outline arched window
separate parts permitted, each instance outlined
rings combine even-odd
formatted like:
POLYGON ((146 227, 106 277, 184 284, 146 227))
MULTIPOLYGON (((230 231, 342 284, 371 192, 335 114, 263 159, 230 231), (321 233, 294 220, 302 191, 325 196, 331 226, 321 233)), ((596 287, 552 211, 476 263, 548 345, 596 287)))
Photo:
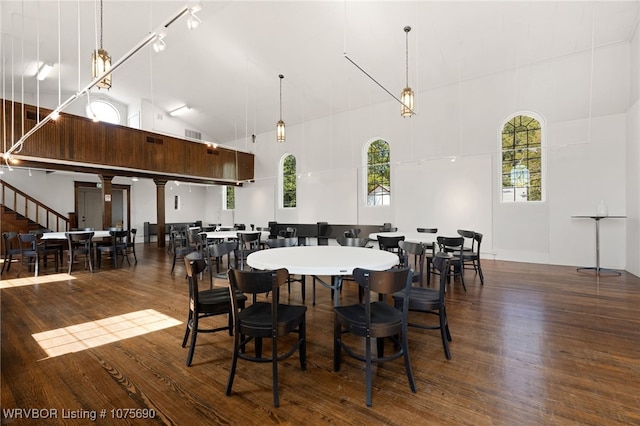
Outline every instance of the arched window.
POLYGON ((110 103, 104 100, 95 100, 86 106, 86 111, 87 117, 92 119, 96 119, 100 121, 115 124, 120 124, 120 115, 117 108, 110 103))
POLYGON ((282 207, 283 208, 295 208, 297 200, 296 159, 292 154, 288 154, 282 159, 281 174, 282 207))
POLYGON ((231 210, 235 209, 235 187, 233 186, 223 186, 223 209, 226 210, 231 210))
POLYGON ((390 151, 389 144, 382 139, 372 140, 368 146, 366 152, 367 163, 366 164, 366 183, 367 205, 390 205, 391 196, 390 177, 390 151))
POLYGON ((543 150, 542 141, 543 131, 541 118, 535 117, 530 113, 510 116, 504 123, 501 130, 501 202, 528 202, 543 201, 543 150))

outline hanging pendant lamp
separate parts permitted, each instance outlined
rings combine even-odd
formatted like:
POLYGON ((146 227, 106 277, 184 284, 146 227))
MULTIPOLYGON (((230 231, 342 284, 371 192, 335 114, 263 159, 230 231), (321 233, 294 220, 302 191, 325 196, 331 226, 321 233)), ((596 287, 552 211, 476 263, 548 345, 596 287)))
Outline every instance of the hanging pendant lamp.
MULTIPOLYGON (((111 68, 111 58, 106 50, 103 49, 103 2, 100 0, 100 40, 99 49, 92 51, 92 78, 94 80, 103 74, 111 68)), ((95 85, 100 89, 101 88, 110 89, 112 84, 111 81, 111 74, 108 74, 95 85)))
POLYGON ((414 99, 414 94, 413 90, 409 87, 408 80, 408 34, 411 30, 411 26, 405 26, 404 29, 406 36, 406 86, 403 90, 400 99, 402 104, 401 109, 401 113, 402 117, 410 117, 413 115, 414 99))
POLYGON ((285 142, 285 124, 283 120, 282 119, 282 81, 284 77, 281 73, 279 76, 280 80, 280 118, 278 122, 277 123, 277 142, 285 142))

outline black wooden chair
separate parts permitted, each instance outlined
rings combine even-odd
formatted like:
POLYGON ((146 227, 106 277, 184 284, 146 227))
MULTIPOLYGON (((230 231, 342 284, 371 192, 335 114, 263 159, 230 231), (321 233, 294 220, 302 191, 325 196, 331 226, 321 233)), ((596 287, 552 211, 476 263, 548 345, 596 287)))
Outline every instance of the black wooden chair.
POLYGON ((186 233, 187 231, 183 229, 172 229, 170 232, 170 241, 172 256, 172 265, 170 273, 173 273, 177 262, 177 260, 186 258, 184 257, 189 254, 196 251, 198 249, 196 247, 190 244, 186 233))
MULTIPOLYGON (((447 278, 447 282, 449 282, 452 275, 455 281, 455 276, 459 276, 464 290, 466 291, 466 287, 464 277, 463 259, 461 255, 464 245, 464 237, 451 237, 437 236, 437 242, 439 251, 452 254, 449 264, 449 268, 446 272, 447 278)), ((440 271, 434 270, 435 273, 441 273, 440 271)))
POLYGON ((413 256, 414 260, 412 278, 412 282, 418 282, 421 288, 423 287, 424 265, 427 250, 425 244, 405 241, 400 241, 399 246, 402 251, 403 255, 401 266, 411 267, 409 260, 409 255, 413 256))
POLYGON ((225 241, 215 242, 215 240, 208 240, 206 237, 202 239, 204 243, 203 248, 204 256, 209 266, 210 285, 212 286, 214 277, 216 278, 227 279, 228 274, 228 270, 231 266, 231 255, 235 250, 237 246, 237 241, 225 241), (220 271, 220 265, 224 264, 224 260, 225 256, 227 260, 227 267, 222 274, 220 271), (214 273, 213 267, 214 263, 216 269, 214 273))
MULTIPOLYGON (((191 366, 194 354, 198 333, 209 333, 227 330, 231 336, 233 332, 233 317, 231 313, 232 305, 229 288, 220 286, 212 286, 204 291, 199 288, 198 278, 207 267, 206 261, 199 252, 193 252, 185 256, 184 260, 187 272, 189 292, 189 310, 185 333, 182 344, 184 349, 191 333, 191 339, 186 361, 186 366, 191 366), (225 325, 211 328, 201 328, 200 320, 217 315, 228 315, 228 320, 225 325)), ((244 309, 246 300, 245 294, 238 294, 236 303, 239 310, 244 309)))
MULTIPOLYGON (((438 317, 438 323, 434 325, 424 323, 408 322, 408 326, 424 329, 440 329, 442 341, 446 358, 451 359, 449 344, 452 340, 449 328, 445 305, 445 292, 447 281, 447 272, 449 268, 449 263, 452 256, 450 253, 438 252, 433 259, 433 265, 436 270, 440 272, 439 289, 412 286, 409 293, 409 299, 408 308, 409 312, 416 312, 434 315, 438 317)), ((399 292, 394 295, 394 305, 398 308, 403 308, 405 301, 405 296, 399 292)))
POLYGON ((229 270, 230 290, 232 299, 234 322, 234 345, 231 368, 225 395, 231 394, 238 358, 254 362, 267 363, 272 363, 273 396, 274 406, 279 407, 278 376, 278 362, 290 356, 299 351, 301 369, 306 371, 306 306, 279 304, 279 289, 286 281, 289 274, 285 268, 273 271, 243 271, 235 269, 229 270), (298 333, 298 338, 289 350, 284 353, 280 353, 278 347, 278 339, 291 333, 298 333), (240 304, 239 293, 251 295, 254 302, 242 311, 240 304), (266 357, 262 357, 262 342, 264 338, 271 338, 271 355, 266 357), (251 340, 255 341, 255 355, 246 352, 246 346, 251 340), (263 295, 271 292, 271 301, 256 301, 256 295, 263 295))
POLYGON ((411 367, 408 350, 407 330, 408 296, 411 285, 410 268, 394 268, 384 271, 374 271, 357 268, 352 272, 355 279, 364 291, 364 304, 334 307, 334 371, 340 371, 342 349, 354 358, 366 362, 366 406, 372 406, 372 364, 385 362, 403 357, 407 376, 412 392, 416 392, 415 384, 411 367), (365 353, 353 345, 348 345, 343 339, 344 333, 351 333, 365 338, 365 353), (386 297, 399 293, 404 296, 403 307, 399 309, 389 304, 386 297), (385 337, 393 341, 394 353, 384 356, 384 341, 385 337), (371 339, 377 339, 377 357, 372 354, 371 339), (377 293, 379 297, 373 302, 371 298, 371 292, 377 293))
POLYGON ((29 267, 34 266, 35 268, 35 272, 34 276, 38 276, 39 272, 40 262, 42 260, 44 264, 49 258, 54 258, 56 274, 59 268, 59 249, 56 247, 46 247, 45 243, 41 243, 39 240, 41 234, 33 233, 29 233, 27 234, 18 234, 21 261, 18 270, 17 277, 19 277, 21 273, 23 265, 27 263, 29 267))
POLYGON ((261 232, 238 232, 237 237, 238 241, 234 256, 236 264, 236 268, 243 269, 246 261, 246 257, 250 254, 256 251, 260 250, 260 242, 261 232))
MULTIPOLYGON (((298 238, 294 236, 290 237, 284 238, 267 239, 265 242, 266 246, 271 249, 275 248, 290 247, 298 246, 298 238)), ((306 289, 306 280, 305 275, 292 275, 290 274, 287 279, 288 294, 291 295, 291 282, 299 282, 301 285, 301 290, 302 302, 305 303, 306 289)))
POLYGON ((1 274, 6 270, 8 272, 10 269, 13 257, 22 254, 19 245, 18 234, 15 232, 2 232, 3 256, 3 262, 1 274))
POLYGON ((135 247, 135 241, 137 232, 137 228, 133 228, 129 230, 129 234, 127 237, 126 241, 127 247, 127 251, 133 255, 134 259, 134 263, 136 264, 138 263, 137 258, 135 247))
POLYGON ((110 242, 107 244, 97 246, 97 259, 96 261, 98 268, 101 268, 102 259, 102 255, 106 255, 112 258, 114 268, 118 269, 118 257, 122 258, 122 264, 126 258, 129 267, 130 265, 130 261, 128 255, 126 239, 130 232, 126 230, 109 230, 110 238, 110 242))
POLYGON ((458 234, 464 238, 465 238, 465 242, 463 246, 462 257, 463 268, 468 269, 472 269, 479 275, 482 286, 484 283, 484 278, 480 262, 480 248, 483 237, 483 234, 467 230, 457 230, 458 234), (467 240, 469 240, 471 244, 467 246, 467 240))
POLYGON ((379 244, 379 249, 388 251, 392 252, 398 255, 400 262, 402 259, 402 251, 398 243, 401 241, 404 241, 405 237, 403 236, 386 236, 378 235, 377 239, 379 244))
POLYGON ((67 254, 68 252, 68 274, 71 275, 73 263, 76 263, 78 256, 83 257, 86 271, 87 265, 92 273, 93 271, 93 246, 92 239, 95 233, 92 231, 83 232, 65 233, 68 243, 67 254))

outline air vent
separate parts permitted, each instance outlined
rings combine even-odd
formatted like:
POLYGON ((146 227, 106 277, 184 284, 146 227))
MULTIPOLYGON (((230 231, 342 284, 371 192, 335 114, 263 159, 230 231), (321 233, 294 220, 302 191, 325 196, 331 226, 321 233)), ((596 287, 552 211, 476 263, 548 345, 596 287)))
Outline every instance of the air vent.
POLYGON ((196 130, 185 129, 185 137, 192 139, 201 140, 202 138, 201 132, 195 131, 196 130))
POLYGON ((156 138, 151 136, 147 136, 146 138, 146 142, 149 143, 161 145, 163 144, 163 139, 159 138, 156 138))

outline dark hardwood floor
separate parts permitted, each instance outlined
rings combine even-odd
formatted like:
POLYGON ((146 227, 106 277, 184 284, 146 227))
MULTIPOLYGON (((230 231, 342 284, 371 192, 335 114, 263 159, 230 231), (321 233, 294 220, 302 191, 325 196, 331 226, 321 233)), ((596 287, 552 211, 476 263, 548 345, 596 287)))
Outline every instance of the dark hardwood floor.
MULTIPOLYGON (((231 359, 232 339, 226 332, 199 335, 193 366, 185 367, 187 349, 181 347, 187 311, 187 287, 181 262, 172 276, 167 251, 143 244, 137 246, 138 264, 114 270, 108 265, 92 274, 76 266, 71 276, 48 270, 35 281, 28 272, 16 280, 16 265, 1 278, 1 390, 2 424, 171 424, 175 425, 242 424, 553 425, 640 425, 640 278, 627 273, 599 278, 568 267, 483 260, 484 287, 472 271, 466 272, 467 293, 456 280, 449 289, 447 306, 452 336, 452 360, 445 359, 438 331, 409 330, 410 355, 418 388, 415 394, 410 391, 401 358, 374 368, 373 407, 365 406, 364 364, 343 354, 342 371, 333 372, 333 319, 330 292, 319 285, 317 305, 311 306, 311 279, 307 280, 307 372, 300 371, 297 354, 280 363, 280 408, 272 407, 271 365, 239 362, 231 397, 224 394, 231 359), (14 419, 18 415, 58 415, 53 419, 14 419), (122 418, 146 415, 155 411, 155 419, 122 418), (88 417, 93 410, 97 416, 95 423, 88 417)), ((357 302, 356 284, 346 283, 340 303, 357 302)), ((293 285, 289 301, 301 304, 300 285, 293 285)), ((227 319, 219 316, 210 320, 223 323, 227 319)))

